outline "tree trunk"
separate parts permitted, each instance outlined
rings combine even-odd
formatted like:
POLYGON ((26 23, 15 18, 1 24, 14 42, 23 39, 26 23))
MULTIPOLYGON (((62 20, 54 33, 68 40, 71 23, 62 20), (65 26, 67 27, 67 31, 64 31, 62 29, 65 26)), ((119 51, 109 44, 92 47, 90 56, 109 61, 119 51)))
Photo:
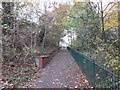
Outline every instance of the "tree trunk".
POLYGON ((102 0, 101 1, 101 23, 102 31, 102 35, 101 36, 103 41, 106 42, 105 34, 104 27, 104 15, 103 17, 104 12, 103 14, 103 9, 102 0))

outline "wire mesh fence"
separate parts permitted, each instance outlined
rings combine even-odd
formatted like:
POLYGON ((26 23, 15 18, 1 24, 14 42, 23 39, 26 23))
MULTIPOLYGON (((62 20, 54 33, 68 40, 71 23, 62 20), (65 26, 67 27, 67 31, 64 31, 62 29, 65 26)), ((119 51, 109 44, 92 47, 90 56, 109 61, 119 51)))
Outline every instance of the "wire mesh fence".
POLYGON ((120 79, 119 75, 114 74, 114 73, 109 70, 98 64, 93 60, 89 58, 87 58, 87 57, 72 49, 68 47, 67 50, 68 48, 68 50, 71 54, 78 65, 82 70, 82 71, 89 81, 93 87, 98 88, 120 88, 120 79))

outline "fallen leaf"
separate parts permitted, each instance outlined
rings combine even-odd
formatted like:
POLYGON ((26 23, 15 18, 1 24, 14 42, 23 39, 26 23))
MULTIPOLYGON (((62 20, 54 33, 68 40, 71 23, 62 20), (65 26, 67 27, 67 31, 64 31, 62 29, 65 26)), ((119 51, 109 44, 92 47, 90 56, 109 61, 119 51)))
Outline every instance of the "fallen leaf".
POLYGON ((71 83, 67 83, 68 86, 73 85, 71 83))
POLYGON ((55 84, 55 82, 52 83, 55 84))
POLYGON ((78 85, 75 85, 75 88, 78 88, 78 85))
POLYGON ((37 81, 40 82, 44 82, 42 81, 37 81))

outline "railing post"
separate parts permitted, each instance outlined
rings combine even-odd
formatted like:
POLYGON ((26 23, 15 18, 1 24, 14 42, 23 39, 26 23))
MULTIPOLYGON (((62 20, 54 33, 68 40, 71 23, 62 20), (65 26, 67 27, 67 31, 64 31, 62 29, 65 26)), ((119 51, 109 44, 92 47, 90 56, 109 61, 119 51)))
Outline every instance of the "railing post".
POLYGON ((41 70, 43 66, 43 58, 41 56, 39 60, 40 62, 39 61, 40 67, 41 70))
POLYGON ((93 70, 93 83, 94 89, 96 87, 95 80, 95 75, 96 77, 95 72, 95 64, 93 59, 92 72, 93 70))

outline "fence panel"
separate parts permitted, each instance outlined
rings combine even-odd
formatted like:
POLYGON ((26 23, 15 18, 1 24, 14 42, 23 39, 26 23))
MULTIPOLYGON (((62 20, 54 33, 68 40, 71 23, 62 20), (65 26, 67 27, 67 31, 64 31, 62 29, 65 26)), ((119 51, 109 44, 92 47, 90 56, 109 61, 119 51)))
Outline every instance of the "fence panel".
POLYGON ((105 68, 101 65, 98 64, 93 60, 87 57, 72 49, 68 47, 67 48, 68 50, 71 54, 78 65, 82 70, 82 71, 89 81, 93 87, 98 88, 120 88, 120 79, 119 75, 117 75, 113 73, 109 70, 105 68))

